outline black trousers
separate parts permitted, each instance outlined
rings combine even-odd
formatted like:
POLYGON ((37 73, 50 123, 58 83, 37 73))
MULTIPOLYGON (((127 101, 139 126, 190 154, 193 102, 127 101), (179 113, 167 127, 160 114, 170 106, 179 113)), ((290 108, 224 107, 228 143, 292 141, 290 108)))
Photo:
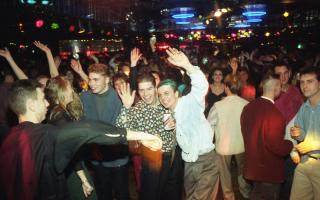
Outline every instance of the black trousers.
POLYGON ((141 181, 141 185, 140 200, 181 200, 183 191, 183 162, 181 156, 181 150, 178 146, 175 151, 173 160, 171 163, 171 157, 172 157, 171 153, 164 153, 162 156, 162 165, 159 171, 157 171, 149 167, 148 163, 142 159, 141 181))
POLYGON ((101 165, 92 165, 92 168, 94 172, 94 181, 96 192, 97 192, 98 200, 111 200, 115 199, 120 200, 129 200, 129 196, 128 177, 128 164, 125 165, 117 167, 105 167, 101 165), (113 191, 114 193, 114 198, 113 196, 113 191))

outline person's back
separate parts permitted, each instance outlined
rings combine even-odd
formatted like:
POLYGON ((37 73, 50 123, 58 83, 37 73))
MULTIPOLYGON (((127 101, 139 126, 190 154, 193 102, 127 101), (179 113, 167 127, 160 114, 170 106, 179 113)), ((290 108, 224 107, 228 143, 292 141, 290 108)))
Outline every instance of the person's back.
POLYGON ((68 199, 68 194, 65 179, 63 175, 57 173, 54 167, 54 149, 55 133, 52 125, 37 124, 30 122, 23 122, 13 128, 1 147, 0 160, 6 162, 2 162, 0 171, 3 183, 2 184, 9 200, 14 199, 28 200, 31 199, 68 199))

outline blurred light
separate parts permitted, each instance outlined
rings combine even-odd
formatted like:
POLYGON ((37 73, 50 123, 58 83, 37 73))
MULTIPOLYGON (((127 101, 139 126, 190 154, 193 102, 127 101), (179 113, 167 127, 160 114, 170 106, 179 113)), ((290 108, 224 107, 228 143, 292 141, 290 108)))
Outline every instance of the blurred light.
POLYGON ((258 11, 254 11, 256 12, 246 12, 242 13, 243 15, 248 17, 253 16, 261 16, 266 15, 266 12, 258 11))
POLYGON ((38 20, 36 20, 35 25, 38 29, 39 28, 43 27, 44 23, 44 20, 40 19, 38 20))
POLYGON ((77 32, 80 34, 85 32, 86 31, 80 19, 78 22, 79 31, 77 32))
POLYGON ((85 29, 84 28, 80 28, 78 32, 80 34, 85 32, 85 29))
POLYGON ((48 5, 49 3, 49 1, 47 0, 42 0, 41 4, 44 5, 48 5))
POLYGON ((86 56, 88 57, 93 53, 89 50, 86 51, 86 56))
POLYGON ((265 35, 267 37, 271 36, 270 35, 270 32, 266 32, 265 35))
POLYGON ((69 27, 69 31, 72 32, 76 31, 75 30, 75 25, 70 25, 69 27))
POLYGON ((214 12, 214 16, 216 17, 220 17, 222 14, 223 13, 219 10, 218 10, 214 12))
POLYGON ((231 33, 231 37, 235 38, 237 35, 236 33, 231 33))
POLYGON ((36 4, 36 1, 34 0, 27 0, 27 3, 30 4, 36 4))
POLYGON ((234 28, 244 28, 251 27, 251 25, 246 23, 238 23, 234 25, 234 28))
MULTIPOLYGON (((190 28, 193 30, 201 30, 206 29, 206 26, 201 23, 202 24, 196 24, 190 28)), ((201 33, 200 32, 200 34, 201 34, 201 33)))
POLYGON ((222 8, 221 11, 223 13, 225 13, 229 11, 225 8, 222 8))
POLYGON ((159 44, 158 49, 163 50, 170 48, 169 47, 169 45, 165 44, 161 45, 160 46, 159 44))
POLYGON ((205 22, 207 25, 211 22, 207 19, 205 22))
POLYGON ((192 13, 188 14, 178 14, 172 15, 172 18, 177 19, 185 19, 194 17, 194 14, 190 14, 192 13))
POLYGON ((303 45, 299 43, 297 46, 298 49, 303 49, 303 45))
POLYGON ((248 18, 246 21, 250 23, 255 23, 260 22, 263 20, 260 18, 248 18))
POLYGON ((248 17, 253 16, 261 16, 266 15, 266 5, 264 4, 247 4, 249 5, 245 5, 245 12, 244 12, 241 14, 248 17))
POLYGON ((60 28, 59 24, 54 22, 51 24, 51 29, 55 30, 60 28))
POLYGON ((289 12, 285 11, 283 14, 283 17, 287 18, 289 16, 289 12))
POLYGON ((167 39, 171 36, 169 34, 165 34, 165 38, 167 39))
POLYGON ((177 21, 176 24, 182 25, 189 24, 191 23, 188 21, 177 21))

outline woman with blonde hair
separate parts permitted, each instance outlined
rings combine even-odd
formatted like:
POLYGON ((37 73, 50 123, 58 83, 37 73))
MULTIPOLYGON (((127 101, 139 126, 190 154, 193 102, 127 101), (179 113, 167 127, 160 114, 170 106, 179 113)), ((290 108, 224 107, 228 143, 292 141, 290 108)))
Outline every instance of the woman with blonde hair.
MULTIPOLYGON (((81 118, 83 111, 83 107, 80 99, 77 93, 75 93, 69 81, 65 77, 61 76, 56 76, 58 77, 51 78, 47 83, 45 90, 46 98, 50 104, 49 111, 47 117, 47 122, 55 125, 60 126, 68 122, 77 121, 81 118)), ((66 175, 68 184, 68 188, 71 199, 76 200, 85 199, 89 199, 93 200, 97 198, 92 186, 92 181, 88 172, 83 162, 79 158, 79 154, 75 160, 71 163, 66 171, 66 175), (80 188, 82 188, 83 192, 79 192, 80 188)))

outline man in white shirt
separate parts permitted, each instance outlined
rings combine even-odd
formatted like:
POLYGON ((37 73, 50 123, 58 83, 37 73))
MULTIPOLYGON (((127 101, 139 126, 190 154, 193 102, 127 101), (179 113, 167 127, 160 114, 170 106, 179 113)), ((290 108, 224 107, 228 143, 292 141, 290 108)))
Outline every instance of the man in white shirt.
POLYGON ((226 97, 220 101, 216 102, 210 110, 208 117, 208 121, 215 132, 215 142, 217 155, 220 161, 219 164, 219 171, 224 200, 234 200, 235 196, 233 191, 230 167, 231 167, 231 160, 234 155, 237 163, 238 173, 238 183, 240 192, 245 198, 249 197, 250 188, 249 184, 245 181, 242 175, 244 159, 244 152, 245 152, 243 139, 240 122, 240 118, 243 108, 248 102, 248 101, 238 96, 240 89, 240 83, 235 75, 230 74, 224 78, 226 97))
POLYGON ((214 149, 215 147, 213 143, 213 132, 209 123, 204 116, 205 102, 205 98, 208 88, 208 83, 205 76, 199 68, 192 65, 186 55, 175 49, 170 48, 167 52, 169 56, 168 61, 173 64, 184 69, 190 77, 192 86, 191 91, 188 95, 179 98, 179 94, 177 90, 177 84, 172 80, 165 80, 160 83, 158 87, 158 91, 159 99, 162 105, 170 110, 174 113, 174 117, 176 121, 176 138, 178 143, 182 150, 182 157, 185 162, 184 179, 184 184, 187 200, 192 199, 211 200, 216 198, 218 181, 218 171, 217 158, 214 149))

